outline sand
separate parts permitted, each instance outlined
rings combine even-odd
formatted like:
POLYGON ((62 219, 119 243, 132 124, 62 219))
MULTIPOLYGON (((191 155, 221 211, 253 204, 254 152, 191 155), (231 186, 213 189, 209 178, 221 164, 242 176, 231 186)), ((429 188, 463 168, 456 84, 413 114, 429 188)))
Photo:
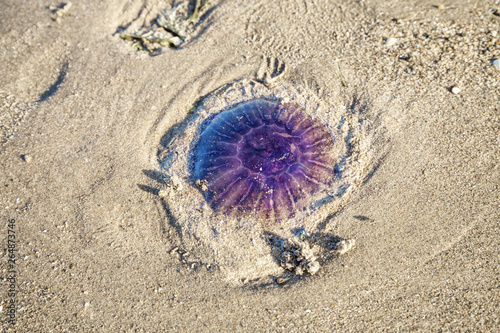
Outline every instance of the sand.
MULTIPOLYGON (((0 181, 1 253, 0 326, 4 332, 73 332, 324 331, 496 331, 500 328, 499 255, 499 198, 500 71, 492 62, 500 57, 500 1, 319 1, 212 1, 186 29, 186 39, 178 48, 144 43, 151 53, 132 41, 120 38, 120 34, 162 30, 154 21, 162 9, 171 9, 171 2, 139 0, 73 1, 69 8, 58 2, 4 0, 0 6, 0 181), (182 127, 200 112, 200 105, 228 108, 234 100, 217 98, 242 83, 263 85, 274 95, 293 99, 319 120, 330 123, 329 116, 354 112, 365 126, 359 138, 368 138, 356 158, 367 158, 358 180, 346 200, 319 215, 320 234, 335 240, 354 240, 356 245, 343 255, 332 248, 315 254, 321 266, 314 275, 284 269, 272 256, 272 249, 263 237, 267 227, 252 231, 257 242, 245 243, 245 234, 229 222, 222 241, 214 242, 205 233, 190 232, 188 224, 213 223, 218 216, 209 210, 192 220, 179 207, 202 196, 187 174, 173 191, 174 203, 168 201, 169 184, 163 159, 170 133, 185 144, 181 157, 190 153, 186 147, 196 134, 183 134, 182 127)), ((303 247, 303 256, 311 259, 310 248, 303 247)))

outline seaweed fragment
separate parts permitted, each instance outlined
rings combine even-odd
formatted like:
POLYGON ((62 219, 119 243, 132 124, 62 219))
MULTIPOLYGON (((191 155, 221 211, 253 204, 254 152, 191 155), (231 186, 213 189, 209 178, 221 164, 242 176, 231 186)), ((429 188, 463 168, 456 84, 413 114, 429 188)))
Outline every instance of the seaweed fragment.
POLYGON ((131 33, 125 31, 119 32, 119 37, 133 42, 132 47, 136 50, 141 50, 150 53, 162 47, 169 46, 176 49, 189 40, 189 35, 192 29, 199 23, 203 13, 207 12, 211 4, 208 0, 195 0, 193 6, 189 5, 189 1, 180 2, 175 4, 169 9, 162 9, 148 27, 142 29, 143 32, 136 31, 131 33), (189 10, 190 7, 193 9, 189 10))

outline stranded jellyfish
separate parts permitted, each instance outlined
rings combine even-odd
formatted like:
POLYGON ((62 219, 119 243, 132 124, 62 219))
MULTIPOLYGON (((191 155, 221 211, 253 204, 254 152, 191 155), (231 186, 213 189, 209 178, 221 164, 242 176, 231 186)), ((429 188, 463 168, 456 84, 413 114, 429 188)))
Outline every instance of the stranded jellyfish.
POLYGON ((255 99, 217 115, 202 132, 200 140, 194 151, 194 178, 206 185, 205 197, 214 210, 228 214, 237 213, 252 213, 256 216, 278 220, 292 216, 312 203, 316 194, 332 183, 334 177, 333 140, 325 126, 309 117, 302 108, 295 105, 283 105, 277 102, 260 99, 255 99))

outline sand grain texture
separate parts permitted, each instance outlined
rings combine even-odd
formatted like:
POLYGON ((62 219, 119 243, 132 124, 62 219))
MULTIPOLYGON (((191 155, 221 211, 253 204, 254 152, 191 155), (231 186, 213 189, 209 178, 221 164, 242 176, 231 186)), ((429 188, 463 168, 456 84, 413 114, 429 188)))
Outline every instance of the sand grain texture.
POLYGON ((191 31, 191 38, 178 49, 163 48, 152 56, 135 50, 115 33, 122 27, 139 28, 153 19, 163 3, 143 0, 74 1, 67 13, 58 18, 49 7, 60 3, 47 1, 24 2, 7 0, 0 5, 0 200, 1 278, 7 278, 7 247, 8 219, 16 220, 17 315, 15 328, 6 321, 7 283, 3 280, 0 289, 0 326, 4 332, 67 331, 85 332, 304 331, 496 331, 500 326, 499 257, 499 195, 500 73, 491 60, 500 57, 500 20, 491 9, 500 10, 499 1, 455 1, 441 9, 432 1, 214 1, 213 10, 191 31), (377 123, 372 168, 346 205, 328 219, 324 232, 356 242, 356 248, 327 262, 314 277, 290 277, 285 284, 275 283, 278 275, 262 277, 259 281, 228 281, 227 272, 215 262, 206 261, 210 248, 192 241, 187 246, 158 193, 165 185, 157 155, 166 132, 186 119, 195 101, 239 80, 256 80, 273 88, 287 85, 312 93, 334 110, 351 107, 356 100, 377 123), (462 90, 457 95, 450 92, 454 85, 462 90))

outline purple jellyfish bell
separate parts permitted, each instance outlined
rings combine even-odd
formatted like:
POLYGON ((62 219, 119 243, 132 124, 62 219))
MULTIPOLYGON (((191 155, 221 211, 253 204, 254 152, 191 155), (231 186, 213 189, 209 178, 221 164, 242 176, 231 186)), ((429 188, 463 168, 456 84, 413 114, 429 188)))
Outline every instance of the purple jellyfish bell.
POLYGON ((260 99, 256 99, 244 103, 230 110, 218 114, 204 130, 194 152, 195 163, 194 170, 194 179, 204 181, 207 187, 206 198, 214 210, 228 214, 251 213, 278 221, 292 216, 312 203, 313 197, 333 182, 334 176, 333 140, 326 127, 319 122, 312 119, 298 106, 260 99))

